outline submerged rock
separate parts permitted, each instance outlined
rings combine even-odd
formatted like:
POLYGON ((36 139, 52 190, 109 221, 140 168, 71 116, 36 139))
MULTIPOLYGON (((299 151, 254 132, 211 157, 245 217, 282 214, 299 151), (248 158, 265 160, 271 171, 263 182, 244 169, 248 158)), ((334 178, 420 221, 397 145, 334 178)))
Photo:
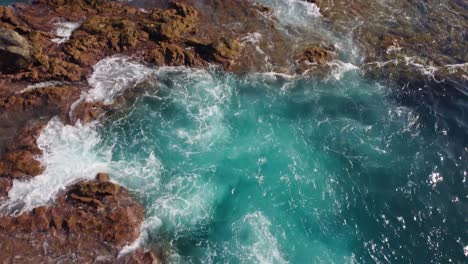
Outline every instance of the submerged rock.
POLYGON ((10 29, 4 28, 0 28, 0 71, 5 72, 12 72, 26 69, 31 61, 31 57, 30 46, 27 40, 20 35, 15 31, 10 29))

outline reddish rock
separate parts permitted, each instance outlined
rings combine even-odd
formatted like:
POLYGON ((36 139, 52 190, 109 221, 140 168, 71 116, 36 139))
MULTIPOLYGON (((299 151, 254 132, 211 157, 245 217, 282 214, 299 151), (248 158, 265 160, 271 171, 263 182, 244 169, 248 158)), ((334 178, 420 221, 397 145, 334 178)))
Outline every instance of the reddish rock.
POLYGON ((66 262, 97 263, 106 255, 107 263, 113 263, 124 260, 133 262, 121 262, 125 263, 158 263, 156 257, 150 253, 145 253, 140 250, 121 259, 117 260, 117 256, 122 247, 131 243, 138 238, 140 227, 144 218, 144 210, 141 205, 135 202, 124 188, 112 187, 117 185, 109 182, 101 174, 100 181, 87 181, 78 183, 71 187, 69 191, 62 193, 50 207, 39 207, 30 212, 25 212, 18 216, 6 216, 0 217, 0 259, 9 262, 15 259, 16 263, 26 263, 33 258, 36 263, 55 262, 59 259, 66 262), (98 209, 94 204, 72 198, 76 191, 85 198, 94 199, 102 205, 98 209))
POLYGON ((0 115, 2 112, 17 111, 29 111, 36 110, 40 108, 47 108, 48 111, 54 111, 55 114, 63 113, 67 113, 72 102, 78 98, 79 92, 79 88, 68 86, 64 86, 60 87, 50 87, 33 89, 11 96, 0 98, 0 115))

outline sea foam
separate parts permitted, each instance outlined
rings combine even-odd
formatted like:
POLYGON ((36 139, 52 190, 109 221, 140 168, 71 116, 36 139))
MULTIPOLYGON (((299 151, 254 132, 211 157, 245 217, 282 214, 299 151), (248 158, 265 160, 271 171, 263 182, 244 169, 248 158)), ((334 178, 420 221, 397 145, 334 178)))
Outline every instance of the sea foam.
POLYGON ((63 21, 59 21, 53 24, 56 26, 55 35, 58 37, 51 40, 56 43, 61 44, 67 41, 71 36, 74 30, 75 31, 82 23, 82 21, 75 22, 63 21))
POLYGON ((96 123, 90 123, 85 125, 77 124, 73 126, 64 124, 57 118, 53 118, 44 129, 37 141, 38 147, 42 150, 43 155, 37 158, 45 168, 44 173, 29 180, 15 180, 11 189, 8 194, 8 200, 0 207, 8 213, 17 214, 31 210, 36 207, 43 205, 53 200, 59 192, 64 190, 69 185, 81 179, 93 179, 98 172, 108 172, 107 166, 111 153, 101 152, 97 152, 93 149, 100 142, 100 138, 95 128, 96 123))

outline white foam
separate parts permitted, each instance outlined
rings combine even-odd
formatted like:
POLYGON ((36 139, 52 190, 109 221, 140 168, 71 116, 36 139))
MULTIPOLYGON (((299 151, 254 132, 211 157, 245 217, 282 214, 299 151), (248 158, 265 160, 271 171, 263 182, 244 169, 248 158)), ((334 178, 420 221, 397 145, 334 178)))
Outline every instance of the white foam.
POLYGON ((263 36, 260 33, 256 32, 253 32, 249 33, 241 39, 241 43, 250 43, 256 45, 258 45, 263 36))
POLYGON ((273 8, 274 15, 280 20, 281 24, 286 25, 290 25, 298 27, 310 26, 306 23, 311 20, 321 16, 319 8, 314 3, 310 3, 306 1, 300 0, 260 0, 259 2, 273 8))
POLYGON ((454 73, 459 69, 463 70, 464 71, 468 71, 468 63, 463 63, 459 64, 448 64, 444 66, 450 73, 454 73))
POLYGON ((74 30, 76 30, 82 23, 81 21, 77 22, 60 21, 53 24, 57 27, 54 33, 54 34, 58 37, 51 40, 56 43, 61 44, 67 41, 71 36, 74 30))
POLYGON ((195 226, 207 223, 212 219, 213 215, 215 195, 215 187, 208 183, 204 183, 200 175, 194 174, 183 174, 185 175, 172 176, 171 180, 160 190, 159 197, 155 200, 151 206, 151 213, 160 217, 166 230, 171 230, 174 234, 181 233, 191 230, 195 226))
POLYGON ((133 252, 138 249, 145 245, 150 237, 150 233, 157 231, 161 227, 162 223, 162 222, 159 218, 154 216, 155 217, 152 217, 146 218, 140 229, 140 236, 131 244, 126 246, 121 249, 118 255, 118 259, 119 258, 133 252))
POLYGON ((95 124, 91 123, 86 125, 76 124, 75 126, 65 125, 57 118, 52 118, 37 140, 38 147, 42 150, 43 155, 37 158, 45 168, 44 172, 40 175, 26 181, 14 180, 12 188, 8 194, 8 200, 2 205, 2 209, 9 213, 16 214, 29 210, 52 201, 57 195, 61 191, 71 184, 82 179, 93 179, 98 172, 108 172, 107 164, 110 160, 110 153, 96 152, 94 148, 100 142, 100 138, 95 128, 95 124))
POLYGON ((51 87, 59 85, 63 83, 64 82, 56 81, 44 81, 46 82, 41 82, 29 85, 24 89, 21 91, 19 92, 22 93, 36 89, 48 87, 51 87))
POLYGON ((437 172, 432 172, 429 177, 429 180, 431 184, 433 187, 434 188, 435 188, 437 184, 443 181, 443 178, 441 174, 437 172))
POLYGON ((350 71, 359 71, 360 69, 359 67, 351 63, 344 62, 337 60, 335 60, 328 63, 331 67, 332 65, 332 70, 330 74, 335 80, 340 80, 344 75, 346 73, 350 71))
POLYGON ((417 61, 417 57, 404 57, 404 62, 405 60, 406 65, 412 66, 419 71, 424 75, 429 77, 433 77, 435 72, 437 71, 437 67, 430 65, 425 65, 418 62, 417 61))
POLYGON ((82 95, 82 98, 88 102, 102 102, 105 104, 111 104, 116 96, 122 93, 127 89, 132 87, 143 81, 151 75, 155 73, 155 70, 135 61, 128 57, 119 55, 106 58, 98 62, 93 68, 93 72, 87 83, 93 88, 82 95))
POLYGON ((207 149, 225 139, 229 137, 229 131, 224 125, 224 106, 231 97, 232 89, 224 80, 217 80, 205 70, 184 70, 183 72, 179 69, 175 72, 179 75, 175 80, 172 75, 174 69, 164 69, 158 72, 158 79, 163 82, 171 81, 171 87, 163 88, 171 91, 168 99, 185 108, 185 114, 196 123, 195 129, 178 128, 177 132, 177 136, 185 140, 186 144, 195 145, 207 149))
POLYGON ((272 263, 288 263, 284 258, 280 250, 280 246, 276 237, 272 234, 271 229, 272 225, 269 219, 259 211, 257 211, 246 215, 238 222, 234 226, 233 232, 236 234, 236 241, 240 256, 243 262, 268 264, 272 263))

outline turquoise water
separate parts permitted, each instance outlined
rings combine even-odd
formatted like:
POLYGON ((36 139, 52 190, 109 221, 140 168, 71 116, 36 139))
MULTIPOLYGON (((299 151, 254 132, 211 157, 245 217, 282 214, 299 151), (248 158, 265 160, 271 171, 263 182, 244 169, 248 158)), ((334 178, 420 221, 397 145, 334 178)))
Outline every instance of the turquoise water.
POLYGON ((269 74, 234 75, 216 71, 201 71, 176 68, 166 68, 158 72, 152 87, 130 107, 114 113, 98 128, 102 139, 101 150, 111 150, 111 172, 113 177, 126 186, 142 201, 147 211, 146 246, 156 247, 170 262, 181 263, 354 263, 384 262, 401 263, 447 263, 449 259, 463 261, 466 242, 466 150, 460 145, 453 144, 442 128, 436 129, 421 115, 410 108, 398 105, 390 96, 388 88, 363 78, 358 71, 346 72, 340 80, 318 81, 304 77, 291 78, 269 74))

